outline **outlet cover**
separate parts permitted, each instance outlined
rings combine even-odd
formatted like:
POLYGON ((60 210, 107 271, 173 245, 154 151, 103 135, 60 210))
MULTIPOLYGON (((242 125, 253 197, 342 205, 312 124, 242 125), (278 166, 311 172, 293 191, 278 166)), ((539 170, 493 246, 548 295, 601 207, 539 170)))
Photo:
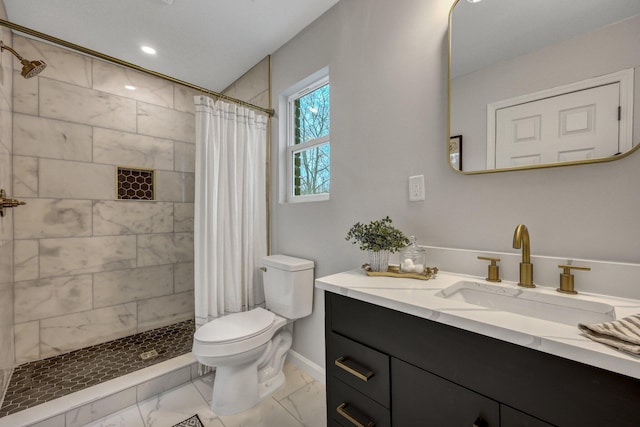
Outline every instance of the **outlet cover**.
POLYGON ((409 201, 425 201, 425 192, 424 175, 418 175, 416 176, 409 176, 409 201))

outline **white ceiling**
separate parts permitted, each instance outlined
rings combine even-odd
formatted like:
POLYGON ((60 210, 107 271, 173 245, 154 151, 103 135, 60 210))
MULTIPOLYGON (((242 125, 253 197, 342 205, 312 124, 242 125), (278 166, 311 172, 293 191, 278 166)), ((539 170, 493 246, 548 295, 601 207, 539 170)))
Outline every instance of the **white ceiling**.
POLYGON ((339 0, 4 0, 9 21, 172 77, 215 91, 221 91, 265 57, 275 51, 335 4, 339 0), (139 48, 143 43, 157 49, 157 55, 152 57, 141 52, 139 48))

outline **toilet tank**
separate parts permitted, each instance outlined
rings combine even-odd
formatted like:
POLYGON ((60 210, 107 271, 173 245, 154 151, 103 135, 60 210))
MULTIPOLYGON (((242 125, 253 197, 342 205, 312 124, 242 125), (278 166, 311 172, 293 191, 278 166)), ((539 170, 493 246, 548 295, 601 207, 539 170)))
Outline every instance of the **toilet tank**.
POLYGON ((312 310, 314 283, 314 265, 313 261, 282 255, 271 255, 262 258, 264 291, 266 307, 277 314, 288 319, 296 319, 310 315, 312 310))

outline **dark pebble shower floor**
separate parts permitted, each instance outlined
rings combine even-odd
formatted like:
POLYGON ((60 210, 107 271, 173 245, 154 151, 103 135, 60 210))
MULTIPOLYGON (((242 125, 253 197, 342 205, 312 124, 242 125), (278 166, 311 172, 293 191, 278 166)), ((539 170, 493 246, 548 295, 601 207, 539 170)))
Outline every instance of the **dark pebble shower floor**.
POLYGON ((12 375, 0 413, 0 418, 60 397, 187 353, 191 351, 193 334, 195 330, 194 320, 189 320, 164 327, 148 331, 45 359, 27 363, 17 366, 12 375), (158 355, 142 361, 140 355, 155 350, 158 355))

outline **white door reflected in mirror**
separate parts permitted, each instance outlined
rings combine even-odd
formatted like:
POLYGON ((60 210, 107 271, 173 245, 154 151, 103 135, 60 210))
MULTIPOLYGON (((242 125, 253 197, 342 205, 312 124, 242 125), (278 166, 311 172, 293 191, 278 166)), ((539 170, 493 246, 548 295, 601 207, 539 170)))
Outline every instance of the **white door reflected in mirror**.
POLYGON ((619 84, 613 84, 499 109, 496 113, 495 159, 487 158, 488 167, 505 168, 557 162, 587 160, 616 155, 619 151, 619 122, 617 113, 619 104, 619 84))

